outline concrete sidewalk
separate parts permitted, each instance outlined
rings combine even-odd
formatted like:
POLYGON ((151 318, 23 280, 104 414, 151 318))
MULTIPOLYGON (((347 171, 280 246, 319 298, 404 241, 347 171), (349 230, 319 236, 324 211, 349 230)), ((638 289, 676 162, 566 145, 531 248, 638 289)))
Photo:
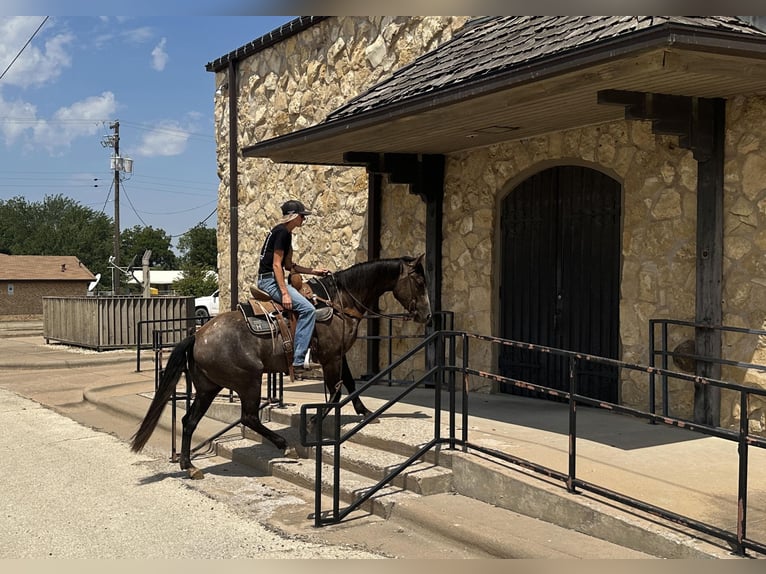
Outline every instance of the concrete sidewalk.
MULTIPOLYGON (((682 429, 649 424, 645 421, 596 409, 579 408, 576 471, 579 479, 731 532, 736 532, 737 506, 737 443, 701 435, 682 429)), ((469 400, 468 441, 566 473, 569 464, 568 409, 564 404, 512 396, 471 394, 469 400)), ((153 360, 148 352, 142 353, 142 373, 135 373, 136 351, 80 352, 63 345, 45 345, 41 337, 8 337, 0 341, 0 369, 86 366, 108 362, 115 366, 111 382, 102 381, 84 391, 87 400, 126 416, 142 418, 148 406, 147 393, 153 392, 153 360)), ((384 415, 379 424, 368 426, 369 432, 421 444, 433 436, 433 390, 418 389, 384 415)), ((766 454, 760 449, 750 448, 747 538, 766 543, 766 488, 760 478, 766 474, 766 454)), ((326 396, 319 381, 290 382, 285 376, 285 408, 298 410, 301 404, 323 402, 326 396)), ((569 494, 560 482, 521 472, 526 478, 560 497, 607 508, 613 504, 589 493, 569 494)), ((364 401, 373 410, 401 391, 401 387, 377 385, 365 390, 364 401)), ((207 427, 195 433, 195 443, 220 426, 220 422, 205 420, 207 427)), ((706 555, 720 557, 732 557, 724 542, 714 543, 719 548, 706 555)), ((442 436, 448 436, 448 414, 442 412, 442 436)), ((481 529, 483 516, 475 516, 477 529, 481 529)), ((456 433, 463 431, 458 417, 456 433)), ((487 500, 491 504, 502 505, 503 501, 487 500)), ((658 521, 663 527, 672 528, 670 523, 658 521)), ((615 504, 615 512, 626 512, 615 504)), ((350 407, 343 415, 353 413, 350 407)))

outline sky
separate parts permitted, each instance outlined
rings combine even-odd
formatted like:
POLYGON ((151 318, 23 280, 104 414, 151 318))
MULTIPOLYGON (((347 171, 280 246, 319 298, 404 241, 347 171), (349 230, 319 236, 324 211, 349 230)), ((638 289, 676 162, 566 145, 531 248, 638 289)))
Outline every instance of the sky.
MULTIPOLYGON (((106 136, 114 135, 113 124, 119 120, 120 156, 133 160, 133 172, 121 178, 119 201, 120 228, 124 230, 137 225, 162 229, 171 236, 174 248, 180 235, 199 223, 215 228, 218 183, 213 120, 214 76, 204 66, 295 18, 268 14, 281 9, 301 14, 373 12, 373 4, 336 0, 314 3, 286 0, 279 3, 244 0, 134 0, 129 3, 105 0, 5 0, 0 5, 0 201, 21 195, 29 201, 42 201, 46 195, 62 195, 114 218, 113 171, 110 164, 112 148, 101 145, 106 136), (37 13, 41 16, 13 16, 14 13, 37 13), (144 15, 116 16, 130 11, 144 15)), ((450 0, 435 2, 389 1, 384 7, 432 14, 498 12, 503 2, 476 0, 472 10, 460 9, 461 3, 450 0)), ((600 11, 602 0, 591 0, 590 8, 605 13, 627 9, 627 0, 603 0, 613 9, 600 11)), ((538 0, 537 7, 564 8, 562 0, 538 0)), ((528 2, 512 4, 531 12, 528 2)))
POLYGON ((119 189, 119 223, 122 230, 138 225, 164 229, 176 247, 179 236, 201 222, 215 229, 218 185, 213 115, 215 74, 206 70, 205 65, 292 20, 295 16, 0 16, 0 200, 21 196, 30 202, 41 202, 46 195, 62 195, 114 219, 114 172, 109 161, 114 149, 101 143, 116 133, 112 127, 118 120, 120 157, 133 159, 132 174, 122 173, 119 189))

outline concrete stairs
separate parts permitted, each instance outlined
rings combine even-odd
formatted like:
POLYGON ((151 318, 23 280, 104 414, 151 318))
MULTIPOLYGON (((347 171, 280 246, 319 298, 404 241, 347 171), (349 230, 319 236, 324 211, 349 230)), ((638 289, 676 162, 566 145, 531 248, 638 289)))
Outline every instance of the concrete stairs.
MULTIPOLYGON (((727 549, 684 529, 662 525, 657 520, 590 495, 570 495, 556 481, 541 479, 540 475, 499 464, 476 454, 468 454, 442 447, 431 450, 361 506, 361 510, 387 519, 395 512, 404 514, 417 498, 454 493, 485 504, 487 509, 504 509, 547 522, 627 548, 664 558, 734 558, 727 549)), ((432 423, 424 419, 408 419, 396 416, 366 426, 342 446, 339 491, 341 511, 419 449, 416 437, 426 440, 433 435, 432 423)), ((300 420, 299 409, 293 405, 284 407, 274 406, 263 409, 261 418, 265 425, 284 436, 290 445, 296 445, 299 459, 284 458, 276 448, 248 429, 243 429, 241 438, 216 441, 216 454, 313 491, 316 478, 315 449, 301 446, 298 431, 300 420)), ((216 402, 208 412, 208 417, 225 422, 235 422, 239 417, 239 405, 216 402)), ((324 447, 322 475, 322 493, 326 497, 333 494, 332 448, 324 447)), ((344 426, 359 421, 359 417, 343 414, 344 426)), ((325 423, 325 434, 331 429, 332 416, 325 423)), ((434 518, 432 527, 438 530, 440 522, 434 518)), ((330 511, 325 497, 323 512, 330 511)))
MULTIPOLYGON (((251 466, 261 471, 313 491, 316 479, 316 448, 300 446, 299 434, 300 414, 295 408, 268 408, 261 412, 264 424, 287 439, 289 444, 296 447, 299 459, 283 458, 275 447, 248 428, 244 428, 240 439, 216 442, 216 455, 251 466)), ((393 441, 384 444, 362 430, 340 447, 339 497, 343 506, 357 500, 361 494, 377 484, 416 451, 416 447, 393 441)), ((452 471, 431 461, 419 460, 400 473, 360 508, 365 511, 388 519, 395 504, 408 497, 443 493, 452 491, 452 471)), ((324 447, 322 460, 322 491, 325 496, 331 496, 333 491, 333 447, 324 447)), ((239 416, 238 408, 224 405, 213 406, 208 415, 227 422, 234 422, 239 416)), ((332 422, 332 416, 325 423, 326 433, 332 422)))

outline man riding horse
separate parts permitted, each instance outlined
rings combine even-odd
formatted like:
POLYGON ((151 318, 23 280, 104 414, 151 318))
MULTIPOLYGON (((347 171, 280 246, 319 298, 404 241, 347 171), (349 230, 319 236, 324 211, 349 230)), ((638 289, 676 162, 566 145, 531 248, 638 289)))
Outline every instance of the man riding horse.
POLYGON ((293 261, 292 238, 293 231, 302 225, 311 213, 299 200, 289 200, 281 206, 283 216, 277 225, 272 228, 266 238, 261 249, 257 283, 258 288, 265 292, 287 310, 292 311, 298 316, 294 339, 292 371, 296 375, 314 369, 319 369, 321 365, 309 362, 309 347, 316 320, 314 305, 286 280, 285 270, 297 273, 315 275, 325 275, 331 272, 324 268, 310 268, 299 265, 293 261))

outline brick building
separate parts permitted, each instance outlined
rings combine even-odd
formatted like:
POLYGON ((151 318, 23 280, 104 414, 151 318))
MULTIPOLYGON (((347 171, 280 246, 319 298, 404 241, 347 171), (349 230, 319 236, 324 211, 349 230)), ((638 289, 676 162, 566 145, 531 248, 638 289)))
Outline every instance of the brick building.
POLYGON ((83 296, 87 294, 89 283, 96 279, 93 274, 76 256, 54 256, 10 255, 0 254, 0 317, 42 315, 43 307, 42 297, 47 296, 83 296))

